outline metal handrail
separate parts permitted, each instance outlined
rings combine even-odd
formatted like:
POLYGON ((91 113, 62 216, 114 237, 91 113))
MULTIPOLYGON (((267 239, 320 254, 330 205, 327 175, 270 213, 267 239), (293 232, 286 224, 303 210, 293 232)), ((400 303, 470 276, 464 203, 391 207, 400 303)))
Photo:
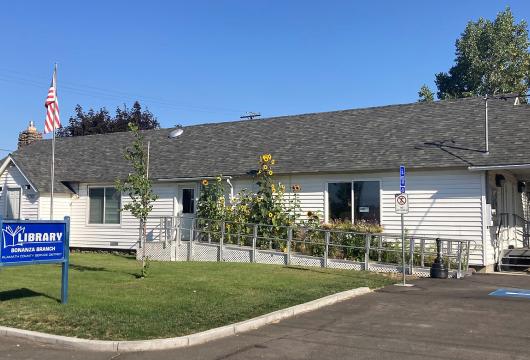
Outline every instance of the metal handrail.
MULTIPOLYGON (((290 226, 273 226, 269 224, 239 223, 214 219, 195 218, 189 226, 183 224, 181 216, 167 216, 165 217, 152 217, 148 220, 158 219, 159 233, 158 241, 164 242, 164 247, 170 242, 175 241, 179 244, 184 240, 182 234, 188 234, 191 242, 207 242, 219 247, 221 253, 224 246, 241 246, 252 247, 253 259, 257 250, 266 250, 287 251, 289 260, 291 254, 306 255, 308 250, 311 256, 324 256, 324 263, 327 264, 329 258, 333 253, 336 259, 346 259, 359 262, 364 255, 364 268, 368 269, 371 264, 400 264, 399 255, 401 243, 401 234, 393 233, 366 233, 333 229, 307 227, 298 225, 290 226), (260 228, 274 228, 278 231, 272 233, 260 232, 260 228), (236 225, 233 232, 227 231, 228 225, 236 225), (301 231, 310 235, 306 236, 300 236, 301 231), (383 261, 391 259, 390 263, 383 261), (335 243, 336 238, 341 238, 335 243)), ((435 256, 434 243, 438 239, 442 240, 443 253, 450 266, 452 260, 456 266, 457 276, 461 275, 463 262, 468 268, 471 249, 476 240, 453 238, 442 238, 433 236, 412 234, 406 236, 410 274, 416 266, 425 268, 426 260, 435 256)))

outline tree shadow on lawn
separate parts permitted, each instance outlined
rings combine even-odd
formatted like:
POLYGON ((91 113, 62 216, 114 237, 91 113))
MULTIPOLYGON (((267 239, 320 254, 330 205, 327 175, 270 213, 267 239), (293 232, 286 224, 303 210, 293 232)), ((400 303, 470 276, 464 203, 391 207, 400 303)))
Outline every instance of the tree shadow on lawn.
POLYGON ((124 274, 129 275, 135 278, 143 278, 143 276, 139 273, 135 273, 123 271, 120 271, 110 270, 104 267, 96 267, 81 265, 74 264, 70 263, 69 265, 69 269, 81 272, 85 272, 89 271, 94 272, 101 272, 116 273, 120 273, 124 274))
POLYGON ((74 264, 70 263, 69 265, 69 269, 78 271, 82 272, 89 271, 100 272, 98 271, 108 272, 112 272, 103 267, 96 267, 81 265, 74 264))
POLYGON ((60 302, 61 300, 43 293, 38 292, 25 288, 18 289, 5 291, 0 291, 0 302, 18 299, 34 297, 41 296, 60 302))

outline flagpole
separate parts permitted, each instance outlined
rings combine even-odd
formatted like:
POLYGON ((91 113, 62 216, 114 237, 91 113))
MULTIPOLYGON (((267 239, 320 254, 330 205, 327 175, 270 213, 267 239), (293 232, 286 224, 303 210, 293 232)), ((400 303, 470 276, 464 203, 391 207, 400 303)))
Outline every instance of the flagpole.
MULTIPOLYGON (((52 120, 53 125, 52 146, 52 152, 51 175, 50 198, 50 220, 53 220, 53 209, 54 193, 55 161, 55 125, 56 121, 55 118, 56 114, 54 112, 54 116, 52 120)), ((57 85, 56 81, 57 67, 57 63, 55 63, 53 78, 54 85, 55 97, 57 100, 57 85)))

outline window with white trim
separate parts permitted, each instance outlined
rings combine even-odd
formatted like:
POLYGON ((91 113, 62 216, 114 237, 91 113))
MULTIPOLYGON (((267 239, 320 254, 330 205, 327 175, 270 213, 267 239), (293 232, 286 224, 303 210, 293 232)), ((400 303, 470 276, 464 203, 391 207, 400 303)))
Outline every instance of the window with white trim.
POLYGON ((89 224, 120 224, 120 219, 121 197, 119 192, 113 187, 89 187, 89 224))
POLYGON ((364 221, 371 223, 380 224, 380 181, 355 181, 353 182, 337 182, 328 184, 328 215, 329 221, 352 221, 353 217, 353 222, 364 221))

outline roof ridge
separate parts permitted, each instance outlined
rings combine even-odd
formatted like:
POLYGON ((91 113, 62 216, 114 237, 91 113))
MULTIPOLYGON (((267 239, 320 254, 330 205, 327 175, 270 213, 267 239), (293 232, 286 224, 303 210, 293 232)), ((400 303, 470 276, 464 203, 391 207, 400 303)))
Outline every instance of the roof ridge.
MULTIPOLYGON (((267 117, 253 119, 233 120, 214 122, 209 122, 187 125, 182 128, 188 128, 235 123, 244 123, 259 122, 275 120, 279 120, 287 118, 300 117, 307 117, 316 115, 333 114, 338 114, 348 112, 359 112, 380 109, 384 109, 415 106, 426 106, 445 103, 477 100, 481 96, 476 96, 472 97, 436 100, 431 102, 416 102, 395 104, 379 105, 366 107, 354 108, 335 110, 294 114, 282 115, 267 117)), ((93 138, 99 136, 105 136, 130 134, 130 131, 119 131, 117 132, 91 134, 80 136, 76 136, 56 137, 56 140, 60 140, 74 138, 93 138)), ((170 127, 164 128, 160 128, 154 129, 141 130, 141 132, 148 133, 160 131, 167 131, 176 127, 170 127)), ((38 142, 47 142, 53 139, 42 139, 38 142)))

